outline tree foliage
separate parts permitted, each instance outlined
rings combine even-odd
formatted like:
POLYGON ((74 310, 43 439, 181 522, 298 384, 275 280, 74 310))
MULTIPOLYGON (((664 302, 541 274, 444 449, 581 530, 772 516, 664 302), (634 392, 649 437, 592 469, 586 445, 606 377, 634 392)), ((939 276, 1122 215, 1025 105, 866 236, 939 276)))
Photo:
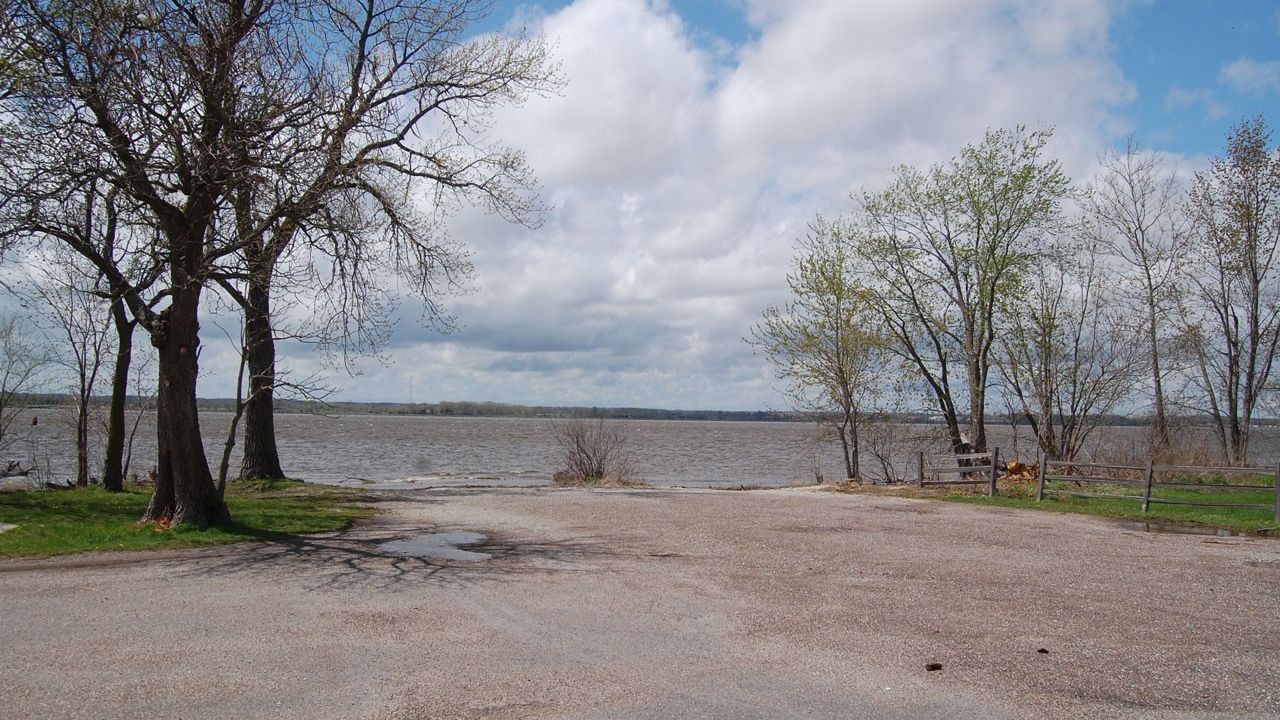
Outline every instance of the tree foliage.
POLYGON ((1187 345, 1196 369, 1191 381, 1205 400, 1223 454, 1232 462, 1246 462, 1255 409, 1272 375, 1280 334, 1280 180, 1280 149, 1271 148, 1271 133, 1262 116, 1235 125, 1228 137, 1225 156, 1213 160, 1208 170, 1197 173, 1187 201, 1193 224, 1192 272, 1187 273, 1187 345))
POLYGON ((830 221, 820 217, 810 226, 808 234, 798 241, 791 272, 786 276, 791 298, 785 305, 766 308, 762 320, 753 327, 749 343, 773 365, 777 378, 784 383, 784 392, 796 408, 820 416, 835 431, 842 448, 847 478, 859 478, 859 430, 869 403, 882 382, 877 376, 882 339, 869 306, 854 281, 855 269, 849 230, 842 221, 830 221))
POLYGON ((1025 274, 1035 268, 1045 240, 1061 230, 1061 207, 1072 191, 1058 161, 1044 157, 1051 130, 990 130, 980 143, 965 146, 953 160, 924 170, 900 166, 884 191, 862 193, 856 218, 858 281, 893 341, 888 345, 921 379, 946 425, 951 444, 957 452, 987 449, 985 418, 993 354, 1004 316, 1020 304, 1025 274))
POLYGON ((1008 313, 998 346, 997 362, 1002 380, 1001 390, 1012 397, 1034 433, 1041 451, 1050 459, 1075 460, 1090 435, 1131 394, 1137 374, 1146 366, 1142 343, 1134 342, 1133 326, 1125 309, 1115 301, 1115 276, 1107 271, 1105 249, 1096 232, 1082 232, 1078 242, 1074 236, 1061 237, 1027 274, 1016 310, 1008 313))
POLYGON ((1180 329, 1171 320, 1180 292, 1181 275, 1187 248, 1187 222, 1181 204, 1183 189, 1176 173, 1166 169, 1158 155, 1142 151, 1131 138, 1124 152, 1108 152, 1101 157, 1101 176, 1086 192, 1084 208, 1089 221, 1087 225, 1129 272, 1118 284, 1124 300, 1142 320, 1139 331, 1145 342, 1151 386, 1154 444, 1157 449, 1167 446, 1170 440, 1165 384, 1169 370, 1166 351, 1180 329))
POLYGON ((204 526, 228 517, 205 458, 195 403, 201 294, 216 283, 226 290, 266 270, 254 259, 296 249, 320 296, 314 315, 338 338, 373 339, 387 305, 386 282, 394 275, 429 300, 460 262, 439 225, 440 214, 458 202, 478 200, 510 216, 527 207, 528 170, 519 154, 483 143, 486 112, 546 87, 553 77, 543 42, 517 36, 465 34, 489 6, 476 0, 429 1, 151 0, 72 3, 17 0, 9 5, 13 31, 0 40, 1 55, 22 61, 5 75, 11 86, 0 117, 1 228, 8 239, 65 244, 90 261, 158 350, 160 385, 157 413, 157 488, 145 518, 204 526), (76 211, 74 199, 108 197, 122 242, 105 251, 88 226, 99 216, 76 211), (135 261, 147 266, 141 280, 126 270, 135 261))

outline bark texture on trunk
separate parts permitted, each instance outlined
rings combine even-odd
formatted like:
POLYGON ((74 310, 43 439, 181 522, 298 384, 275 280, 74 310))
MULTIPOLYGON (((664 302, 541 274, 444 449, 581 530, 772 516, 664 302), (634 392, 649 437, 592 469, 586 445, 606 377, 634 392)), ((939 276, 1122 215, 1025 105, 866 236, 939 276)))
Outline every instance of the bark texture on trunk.
POLYGON ((969 423, 972 448, 969 452, 981 453, 988 451, 985 424, 985 371, 979 367, 976 360, 970 360, 968 368, 970 419, 969 423))
POLYGON ((134 325, 127 316, 122 299, 112 303, 113 322, 117 335, 117 352, 112 378, 112 388, 103 471, 103 485, 106 490, 116 492, 123 490, 124 476, 123 460, 126 430, 126 407, 134 325))
POLYGON ((275 348, 271 325, 270 288, 255 279, 250 281, 246 297, 249 303, 243 308, 245 315, 245 350, 249 377, 249 391, 244 413, 244 452, 240 475, 241 479, 278 479, 286 477, 280 463, 274 424, 274 406, 275 348))
POLYGON ((856 474, 851 460, 849 442, 845 426, 842 425, 837 427, 839 438, 841 445, 843 459, 846 469, 846 479, 854 479, 856 474))
POLYGON ((82 388, 77 404, 76 428, 77 462, 77 474, 76 485, 83 487, 89 485, 89 417, 88 398, 82 388))
POLYGON ((199 284, 184 285, 177 286, 170 306, 163 311, 152 331, 152 343, 158 349, 160 382, 157 412, 157 470, 156 488, 142 520, 194 525, 201 528, 229 520, 229 512, 213 481, 204 452, 196 401, 198 329, 199 284))
POLYGON ((1147 337, 1151 355, 1151 366, 1153 385, 1155 420, 1153 444, 1157 450, 1163 450, 1169 446, 1170 441, 1168 421, 1162 383, 1162 373, 1159 356, 1159 346, 1156 309, 1153 293, 1148 290, 1148 320, 1147 337))

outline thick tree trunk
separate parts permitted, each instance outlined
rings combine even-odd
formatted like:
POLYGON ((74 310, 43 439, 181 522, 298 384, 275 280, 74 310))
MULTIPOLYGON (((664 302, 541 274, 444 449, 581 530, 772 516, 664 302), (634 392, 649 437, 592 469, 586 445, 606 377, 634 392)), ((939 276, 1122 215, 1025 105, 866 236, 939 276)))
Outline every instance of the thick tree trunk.
POLYGON ((970 436, 973 447, 972 452, 987 452, 987 441, 985 427, 985 375, 974 361, 970 361, 967 368, 969 385, 970 436))
POLYGON ((240 479, 285 478, 279 459, 274 423, 274 406, 275 350, 271 324, 270 290, 265 284, 256 280, 250 281, 247 293, 248 304, 244 307, 245 319, 245 349, 249 378, 249 391, 244 413, 244 453, 240 479))
POLYGON ((152 329, 152 342, 159 354, 159 385, 157 415, 157 486, 142 520, 194 525, 201 528, 230 520, 229 513, 213 481, 204 452, 196 403, 198 332, 198 312, 200 289, 199 285, 174 283, 176 287, 170 306, 163 311, 152 329))
POLYGON ((126 408, 134 324, 128 319, 121 299, 112 303, 112 315, 117 334, 117 350, 112 379, 112 389, 103 472, 103 485, 106 490, 114 492, 123 491, 124 475, 123 461, 126 429, 126 408))

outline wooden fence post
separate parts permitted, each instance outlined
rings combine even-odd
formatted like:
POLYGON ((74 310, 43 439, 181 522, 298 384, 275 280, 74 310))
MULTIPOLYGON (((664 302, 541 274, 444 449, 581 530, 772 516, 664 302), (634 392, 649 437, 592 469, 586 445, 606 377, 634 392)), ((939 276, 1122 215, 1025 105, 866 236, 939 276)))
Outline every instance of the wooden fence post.
POLYGON ((1149 513, 1151 495, 1153 483, 1153 471, 1154 459, 1150 459, 1145 472, 1143 500, 1142 513, 1149 513))
POLYGON ((1037 502, 1043 501, 1046 476, 1046 471, 1048 459, 1047 454, 1042 453, 1038 455, 1040 460, 1038 471, 1037 502))
POLYGON ((992 449, 991 458, 991 466, 989 490, 988 497, 994 497, 996 493, 997 474, 998 470, 999 450, 998 445, 992 449))
POLYGON ((1275 490, 1275 510, 1273 520, 1275 524, 1280 525, 1280 466, 1278 464, 1274 480, 1275 490))
POLYGON ((918 463, 918 484, 922 489, 924 482, 924 461, 923 457, 924 453, 921 450, 918 454, 919 465, 918 463))

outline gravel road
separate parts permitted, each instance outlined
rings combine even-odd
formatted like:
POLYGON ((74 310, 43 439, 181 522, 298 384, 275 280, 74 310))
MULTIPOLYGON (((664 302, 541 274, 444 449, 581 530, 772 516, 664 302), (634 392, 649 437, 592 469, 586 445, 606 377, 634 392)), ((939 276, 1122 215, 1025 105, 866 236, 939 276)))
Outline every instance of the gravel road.
POLYGON ((1148 533, 1102 519, 884 497, 803 491, 603 491, 518 489, 403 492, 385 495, 382 515, 352 531, 291 541, 159 554, 110 554, 0 562, 0 716, 8 718, 848 718, 1272 718, 1280 716, 1280 541, 1148 533), (493 556, 481 561, 435 560, 393 554, 379 544, 437 532, 484 534, 488 540, 465 549, 493 556))

